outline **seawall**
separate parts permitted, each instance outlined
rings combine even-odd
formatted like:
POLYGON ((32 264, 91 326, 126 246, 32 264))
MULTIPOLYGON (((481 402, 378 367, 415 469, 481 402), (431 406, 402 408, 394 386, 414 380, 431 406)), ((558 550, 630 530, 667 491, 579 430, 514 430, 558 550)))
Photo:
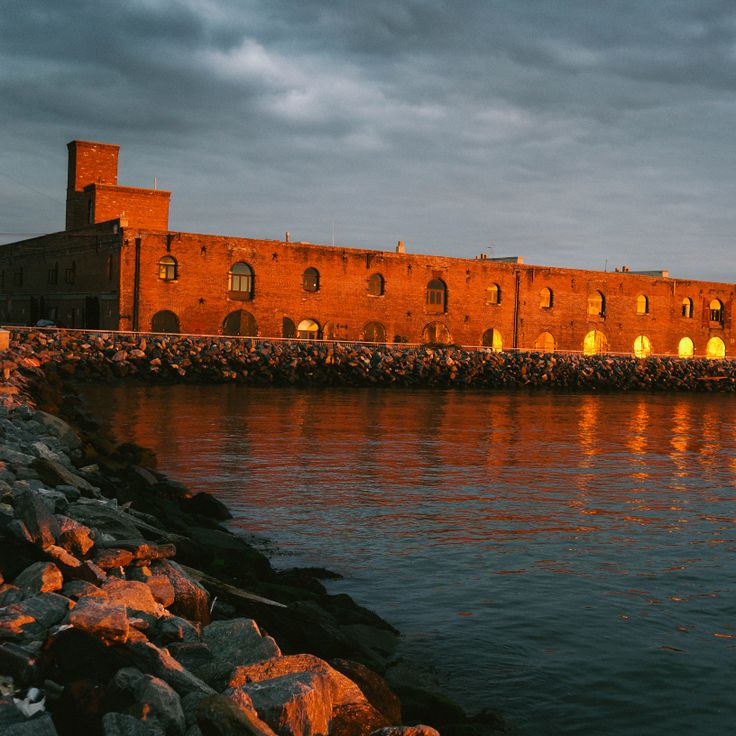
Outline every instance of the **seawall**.
POLYGON ((489 350, 469 351, 451 347, 410 347, 324 342, 284 342, 253 338, 236 338, 118 333, 92 333, 69 330, 14 330, 11 338, 19 356, 66 377, 84 380, 140 379, 147 382, 240 383, 286 385, 413 386, 497 389, 530 388, 577 390, 736 391, 736 360, 684 359, 672 357, 637 358, 624 356, 493 352, 489 350))

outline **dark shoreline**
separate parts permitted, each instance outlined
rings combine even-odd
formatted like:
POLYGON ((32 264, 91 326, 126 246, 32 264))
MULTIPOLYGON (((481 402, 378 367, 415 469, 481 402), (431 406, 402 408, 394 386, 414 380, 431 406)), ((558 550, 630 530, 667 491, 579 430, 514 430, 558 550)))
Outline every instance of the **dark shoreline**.
MULTIPOLYGON (((117 446, 80 404, 61 361, 37 356, 26 348, 5 352, 3 393, 8 417, 22 416, 22 421, 34 423, 36 414, 27 399, 51 415, 63 417, 82 440, 72 453, 74 475, 81 486, 99 489, 100 499, 115 499, 117 506, 129 507, 152 545, 159 548, 175 547, 175 560, 184 566, 183 571, 210 592, 213 619, 226 621, 245 616, 256 620, 263 631, 275 637, 284 655, 308 652, 331 662, 332 666, 374 693, 367 714, 344 714, 337 719, 335 734, 356 735, 372 733, 374 726, 423 722, 440 727, 444 736, 505 733, 503 720, 490 711, 469 719, 460 708, 413 674, 408 663, 391 663, 399 633, 386 622, 345 595, 329 595, 320 581, 332 575, 323 569, 274 570, 265 556, 221 525, 229 514, 223 505, 207 494, 192 495, 186 488, 155 471, 155 457, 146 449, 127 444, 117 446), (376 673, 385 675, 401 699, 402 716, 384 681, 376 673), (279 601, 282 608, 266 602, 279 601)), ((61 681, 62 693, 47 698, 60 734, 72 733, 71 723, 85 723, 92 733, 99 733, 100 712, 89 713, 84 698, 70 690, 75 681, 59 662, 58 648, 50 630, 42 648, 53 654, 21 663, 10 661, 6 646, 18 643, 17 637, 3 635, 0 627, 0 674, 13 674, 19 687, 42 684, 51 671, 61 681)), ((5 583, 15 578, 33 558, 48 565, 48 552, 31 541, 15 539, 2 555, 5 583)), ((58 481, 42 463, 35 461, 19 475, 27 479, 7 493, 5 501, 15 508, 17 492, 34 491, 31 486, 58 481)), ((170 646, 194 671, 208 672, 187 649, 189 642, 175 640, 170 646)), ((199 608, 178 611, 191 624, 204 626, 210 617, 199 608)), ((24 602, 6 584, 1 605, 24 602)), ((59 497, 57 513, 76 505, 59 497)), ((105 678, 97 672, 98 688, 105 678)), ((0 528, 7 540, 7 524, 0 528)))

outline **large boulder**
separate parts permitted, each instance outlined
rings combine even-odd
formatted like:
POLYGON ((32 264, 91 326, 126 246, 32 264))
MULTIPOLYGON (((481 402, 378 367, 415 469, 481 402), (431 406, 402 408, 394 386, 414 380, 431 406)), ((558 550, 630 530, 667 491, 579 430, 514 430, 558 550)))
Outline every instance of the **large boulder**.
POLYGON ((104 715, 102 719, 102 736, 164 736, 164 732, 159 724, 148 720, 144 721, 128 714, 113 712, 109 712, 104 715))
POLYGON ((162 605, 155 600, 151 588, 144 583, 140 582, 110 577, 101 587, 103 592, 111 604, 118 604, 124 606, 131 615, 141 613, 156 617, 160 617, 168 614, 162 605))
POLYGON ((25 595, 32 595, 45 592, 53 592, 61 589, 63 584, 63 577, 61 572, 55 564, 51 563, 37 562, 27 568, 15 578, 14 583, 25 595))
POLYGON ((223 695, 214 695, 203 699, 197 704, 196 715, 197 723, 203 736, 276 736, 273 730, 257 716, 249 711, 241 708, 231 699, 223 695))
POLYGON ((150 567, 152 574, 162 576, 168 579, 174 589, 174 600, 169 609, 177 615, 187 618, 203 625, 207 625, 210 620, 210 602, 209 595, 205 588, 184 572, 178 564, 170 560, 163 559, 153 561, 150 567))
POLYGON ((42 499, 34 492, 27 490, 19 493, 15 500, 15 513, 18 519, 28 531, 34 543, 42 547, 55 544, 57 538, 60 532, 56 519, 42 499))
POLYGON ((96 529, 114 539, 134 539, 143 541, 143 538, 136 525, 129 515, 119 510, 110 502, 82 499, 71 504, 66 511, 67 515, 85 526, 96 529))
POLYGON ((10 639, 17 638, 25 638, 40 639, 45 638, 48 629, 60 622, 66 615, 72 602, 64 596, 52 592, 38 594, 20 602, 9 605, 0 611, 0 638, 10 639))
POLYGON ((47 413, 38 409, 34 415, 35 419, 57 437, 68 449, 76 449, 82 446, 81 440, 71 426, 58 417, 47 413))
POLYGON ((332 714, 332 704, 329 685, 326 678, 322 673, 312 672, 295 672, 270 679, 245 685, 243 688, 250 697, 259 716, 281 736, 327 736, 332 714))
POLYGON ((356 683, 371 705, 384 715, 389 724, 397 724, 402 722, 401 705, 399 698, 392 692, 383 677, 358 662, 342 659, 330 660, 332 666, 351 680, 356 683))
POLYGON ((70 470, 60 463, 47 457, 38 457, 33 460, 32 466, 42 480, 46 483, 52 486, 63 485, 73 486, 79 490, 83 496, 92 497, 95 493, 96 489, 85 479, 70 470))
POLYGON ((112 602, 104 596, 95 596, 80 599, 69 615, 69 621, 70 625, 95 637, 104 642, 113 643, 124 643, 128 640, 130 632, 130 624, 125 605, 112 602))

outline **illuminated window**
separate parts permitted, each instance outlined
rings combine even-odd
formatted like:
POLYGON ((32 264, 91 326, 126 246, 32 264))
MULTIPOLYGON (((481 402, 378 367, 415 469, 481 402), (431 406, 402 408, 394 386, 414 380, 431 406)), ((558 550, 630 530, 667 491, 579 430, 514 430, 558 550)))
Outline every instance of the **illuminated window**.
POLYGON ((647 336, 638 336, 634 342, 634 355, 638 358, 644 358, 649 356, 651 352, 651 342, 647 336))
POLYGON ((254 282, 253 272, 250 266, 244 262, 234 263, 228 274, 228 286, 229 296, 234 299, 247 300, 252 299, 254 282))
POLYGON ((647 296, 642 294, 637 297, 636 304, 636 313, 639 315, 643 315, 648 314, 649 310, 649 304, 647 296))
POLYGON ((258 333, 257 323, 253 315, 247 311, 243 310, 237 310, 227 315, 223 322, 222 329, 223 335, 234 336, 256 336, 258 333))
POLYGON ((545 286, 540 292, 540 308, 547 309, 551 308, 553 305, 553 293, 551 289, 545 286))
POLYGON ((605 298, 601 291, 594 291, 588 295, 588 316, 598 316, 602 317, 605 316, 605 298))
POLYGON ((691 319, 693 316, 693 301, 690 297, 685 297, 682 302, 681 314, 683 318, 691 319))
POLYGON ((709 307, 710 321, 712 322, 723 323, 723 305, 721 301, 717 299, 715 299, 710 302, 709 307))
POLYGON ((693 357, 694 353, 694 344, 692 340, 688 337, 684 337, 679 341, 678 350, 678 356, 682 358, 688 358, 693 357))
POLYGON ((178 268, 176 259, 171 256, 163 256, 160 260, 158 265, 159 269, 159 279, 165 281, 175 281, 178 277, 178 268))
POLYGON ((498 284, 495 283, 486 288, 486 304, 490 305, 501 304, 501 290, 498 284))
POLYGON ((447 289, 445 283, 439 279, 434 279, 427 284, 426 300, 428 311, 442 312, 446 311, 447 289))
POLYGON ((179 319, 177 315, 171 311, 167 310, 162 310, 153 315, 151 323, 151 328, 152 332, 174 333, 180 333, 180 328, 179 319))
POLYGON ((482 346, 491 348, 495 352, 500 352, 503 347, 503 342, 501 332, 494 328, 490 328, 483 333, 482 340, 482 346))
POLYGON ((719 337, 713 337, 709 339, 706 348, 706 357, 710 359, 717 359, 725 357, 725 342, 719 337))
POLYGON ((595 355, 607 352, 608 348, 607 339, 603 332, 596 330, 592 330, 586 334, 583 344, 583 351, 584 355, 595 355))
POLYGON ((378 322, 368 322, 364 328, 364 341, 369 342, 383 343, 386 342, 386 331, 384 325, 378 322))
POLYGON ((373 296, 380 296, 384 294, 384 280, 381 274, 375 273, 368 278, 368 295, 373 296))
POLYGON ((300 322, 297 328, 297 335, 300 339, 315 340, 319 339, 320 331, 320 326, 315 320, 309 319, 305 319, 300 322))
POLYGON ((553 336, 548 332, 542 332, 535 341, 535 349, 545 353, 553 353, 555 350, 555 341, 553 336))
POLYGON ((315 292, 319 290, 319 272, 314 268, 310 267, 305 270, 303 274, 303 287, 306 292, 315 292))

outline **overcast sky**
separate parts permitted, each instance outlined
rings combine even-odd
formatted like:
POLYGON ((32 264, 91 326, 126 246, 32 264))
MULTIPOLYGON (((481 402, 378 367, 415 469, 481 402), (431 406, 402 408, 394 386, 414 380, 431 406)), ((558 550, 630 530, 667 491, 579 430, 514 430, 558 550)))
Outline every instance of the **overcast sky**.
POLYGON ((171 189, 171 229, 280 239, 287 229, 295 240, 337 244, 391 250, 400 238, 410 251, 466 257, 522 255, 527 263, 593 268, 669 269, 672 275, 736 281, 733 247, 736 231, 736 1, 725 0, 189 0, 0 0, 0 232, 33 233, 63 230, 67 141, 76 138, 121 144, 120 184, 171 189))

